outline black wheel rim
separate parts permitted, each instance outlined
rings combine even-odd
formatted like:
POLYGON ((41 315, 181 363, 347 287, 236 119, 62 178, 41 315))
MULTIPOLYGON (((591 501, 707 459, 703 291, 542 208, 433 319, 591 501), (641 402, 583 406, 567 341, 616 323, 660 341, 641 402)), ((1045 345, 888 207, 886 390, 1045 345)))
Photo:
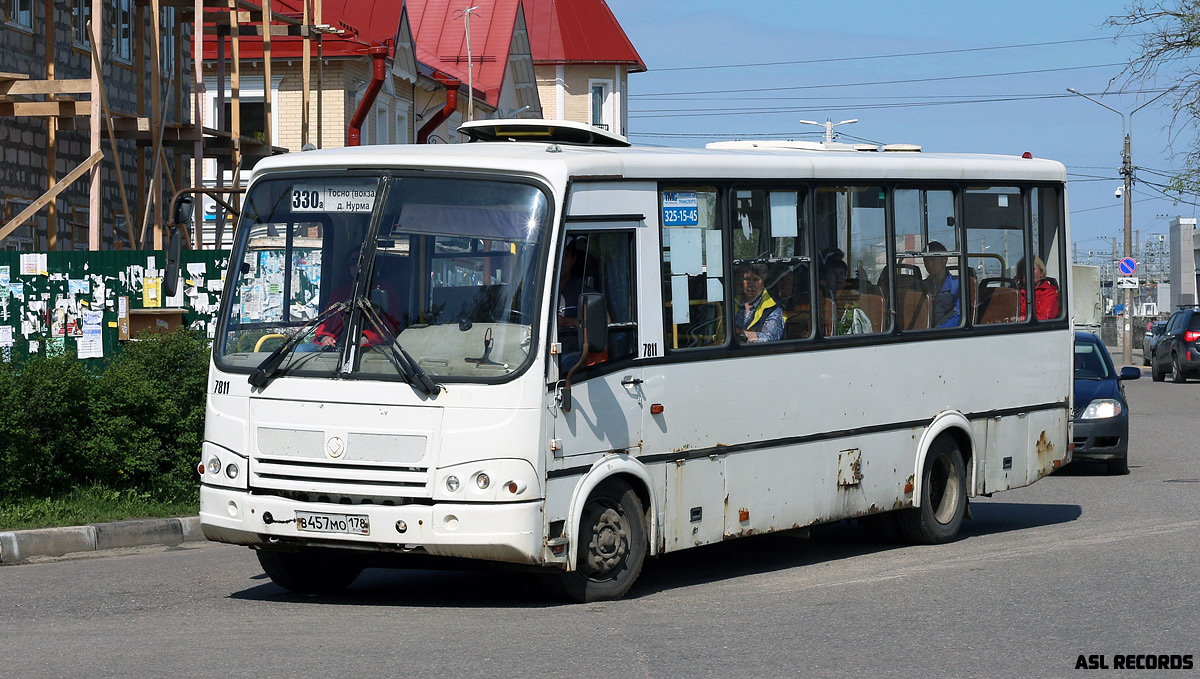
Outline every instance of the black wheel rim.
POLYGON ((628 556, 632 539, 629 521, 619 503, 609 498, 597 498, 589 503, 589 513, 592 518, 588 532, 583 535, 587 543, 580 546, 586 550, 581 556, 580 571, 589 578, 595 580, 606 580, 620 570, 628 556))

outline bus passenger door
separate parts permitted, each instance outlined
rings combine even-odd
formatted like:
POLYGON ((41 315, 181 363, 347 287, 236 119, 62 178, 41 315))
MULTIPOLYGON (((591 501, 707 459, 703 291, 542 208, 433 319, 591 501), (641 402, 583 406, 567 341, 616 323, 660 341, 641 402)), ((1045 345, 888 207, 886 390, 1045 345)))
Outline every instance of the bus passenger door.
POLYGON ((634 229, 575 229, 568 231, 555 285, 556 355, 551 357, 557 364, 557 409, 554 431, 557 446, 556 457, 568 458, 567 466, 591 463, 586 457, 618 450, 637 456, 641 451, 641 430, 643 398, 641 365, 637 363, 638 331, 636 300, 636 249, 634 229), (578 301, 581 294, 595 292, 604 294, 608 318, 608 347, 604 353, 582 356, 578 333, 578 301), (569 405, 564 402, 564 384, 573 367, 569 405))

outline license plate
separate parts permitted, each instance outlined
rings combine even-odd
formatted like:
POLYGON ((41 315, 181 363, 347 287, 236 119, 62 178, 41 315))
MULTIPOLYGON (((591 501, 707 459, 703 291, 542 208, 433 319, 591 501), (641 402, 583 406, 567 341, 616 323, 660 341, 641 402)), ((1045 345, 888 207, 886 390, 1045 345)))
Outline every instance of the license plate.
POLYGON ((339 533, 365 535, 370 535, 369 519, 368 515, 354 515, 296 512, 296 526, 298 530, 308 532, 339 533))

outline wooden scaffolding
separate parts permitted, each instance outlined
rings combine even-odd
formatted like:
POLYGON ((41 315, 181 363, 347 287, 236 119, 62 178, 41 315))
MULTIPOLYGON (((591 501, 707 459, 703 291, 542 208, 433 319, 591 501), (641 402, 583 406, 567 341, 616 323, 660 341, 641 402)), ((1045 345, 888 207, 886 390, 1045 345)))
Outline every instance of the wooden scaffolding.
MULTIPOLYGON (((169 195, 207 192, 235 214, 239 204, 239 171, 260 157, 287 151, 272 144, 271 37, 294 36, 302 37, 302 143, 309 142, 312 62, 317 61, 319 113, 321 40, 324 35, 344 32, 321 22, 323 0, 133 0, 131 35, 148 37, 133 40, 133 63, 143 64, 151 74, 148 98, 139 86, 135 111, 118 110, 110 106, 100 50, 108 46, 96 21, 87 23, 92 65, 90 78, 58 79, 54 21, 45 21, 45 71, 37 75, 0 72, 0 118, 46 118, 46 190, 35 201, 0 227, 0 241, 45 208, 49 250, 58 249, 59 227, 55 196, 86 175, 90 184, 88 207, 88 249, 101 250, 103 217, 111 215, 115 247, 162 249, 172 216, 167 214, 169 195), (265 135, 244 136, 241 126, 239 39, 251 36, 262 39, 263 57, 265 135), (120 205, 102 205, 102 168, 117 169, 125 159, 118 149, 117 140, 136 141, 134 195, 142 198, 130 206, 121 171, 115 171, 120 205), (88 158, 62 177, 57 176, 58 133, 67 130, 88 131, 88 158), (207 121, 204 44, 208 34, 216 37, 217 121, 207 121), (218 182, 228 171, 231 186, 202 188, 206 160, 216 160, 218 182), (171 73, 162 73, 164 37, 174 49, 171 73), (192 73, 183 73, 184 38, 191 36, 192 73), (173 8, 173 21, 163 21, 163 8, 173 8), (117 215, 123 216, 124 231, 117 232, 117 215), (190 101, 189 117, 183 109, 185 101, 190 101), (163 91, 164 76, 172 92, 163 91), (166 110, 166 101, 174 102, 173 110, 166 110), (185 93, 185 79, 192 87, 185 93), (224 115, 227 102, 232 113, 224 115)), ((104 17, 106 8, 115 13, 114 0, 91 0, 91 17, 104 17)), ((204 225, 203 200, 193 202, 193 224, 204 225)), ((203 248, 202 228, 194 228, 189 239, 193 248, 203 248)), ((60 0, 44 0, 43 16, 54 17, 55 4, 70 4, 60 0)), ((217 221, 214 247, 220 247, 224 208, 217 221)))

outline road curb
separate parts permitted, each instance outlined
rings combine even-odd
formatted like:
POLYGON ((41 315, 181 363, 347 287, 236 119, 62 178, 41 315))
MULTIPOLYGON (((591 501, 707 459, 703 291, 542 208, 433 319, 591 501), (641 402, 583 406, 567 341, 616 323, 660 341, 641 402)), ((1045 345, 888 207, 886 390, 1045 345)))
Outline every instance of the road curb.
POLYGON ((0 563, 14 563, 41 556, 47 557, 62 556, 69 554, 148 545, 162 545, 173 546, 189 541, 197 541, 205 539, 201 531, 199 516, 176 518, 136 520, 93 524, 81 526, 12 531, 0 531, 0 563))

